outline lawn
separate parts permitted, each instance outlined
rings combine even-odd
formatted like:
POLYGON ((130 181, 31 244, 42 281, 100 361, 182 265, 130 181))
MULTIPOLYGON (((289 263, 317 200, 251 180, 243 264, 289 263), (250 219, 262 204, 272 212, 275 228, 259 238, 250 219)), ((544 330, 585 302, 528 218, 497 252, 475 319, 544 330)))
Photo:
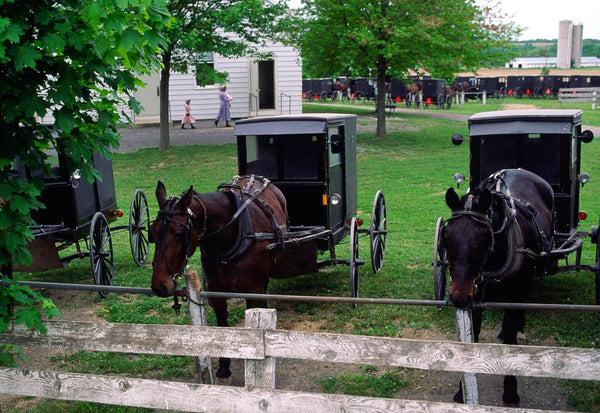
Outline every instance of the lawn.
MULTIPOLYGON (((388 138, 374 138, 373 106, 368 104, 348 104, 345 108, 333 107, 320 103, 305 105, 305 112, 337 111, 367 115, 359 119, 361 126, 371 130, 358 135, 358 216, 369 222, 373 198, 378 190, 384 191, 387 205, 388 229, 386 260, 381 272, 375 275, 368 264, 361 268, 360 293, 362 297, 382 297, 412 299, 433 299, 432 261, 434 225, 439 216, 449 217, 443 197, 456 171, 468 176, 468 145, 453 146, 449 139, 456 132, 468 135, 466 122, 420 116, 420 111, 442 111, 434 108, 416 110, 411 113, 396 113, 388 122, 388 138)), ((127 215, 130 199, 136 188, 142 188, 148 196, 152 218, 156 215, 157 207, 154 192, 157 180, 163 181, 170 195, 178 195, 192 185, 199 192, 213 191, 237 173, 236 149, 234 145, 174 147, 167 152, 147 148, 134 153, 115 155, 113 163, 118 203, 127 215)), ((454 315, 451 309, 362 305, 355 309, 348 305, 281 303, 271 303, 284 323, 317 325, 320 331, 395 337, 413 337, 433 332, 451 339, 455 338, 454 315)), ((529 344, 552 343, 556 345, 600 348, 600 324, 593 313, 530 311, 527 315, 526 333, 529 344)), ((72 310, 93 308, 96 314, 110 322, 154 323, 188 323, 184 310, 179 317, 171 310, 172 300, 153 297, 111 294, 106 300, 89 293, 83 302, 65 303, 72 310)), ((544 278, 537 283, 530 301, 539 303, 594 304, 594 273, 583 271, 544 278)), ((348 267, 338 266, 288 280, 274 280, 269 287, 269 293, 307 295, 350 296, 348 267)), ((135 357, 78 353, 57 359, 57 363, 71 370, 146 376, 135 357)), ((589 231, 593 225, 598 225, 600 206, 597 196, 600 192, 600 139, 583 146, 582 171, 587 171, 592 179, 581 191, 580 207, 588 212, 588 220, 580 223, 580 229, 589 231)), ((126 234, 115 234, 115 285, 149 287, 151 272, 151 259, 141 268, 136 267, 131 258, 126 234)), ((91 283, 88 260, 80 260, 71 264, 67 269, 40 274, 18 274, 19 279, 77 283, 91 283)), ((600 385, 565 382, 565 388, 573 397, 574 408, 587 412, 600 408, 600 385)), ((193 369, 185 358, 151 358, 143 362, 153 366, 151 377, 192 377, 193 369)), ((508 99, 484 106, 473 102, 451 109, 450 113, 472 114, 484 110, 496 110, 507 104, 524 104, 558 108, 556 100, 508 99)), ((600 126, 600 111, 592 112, 589 104, 581 104, 585 125, 600 126)), ((486 311, 483 328, 499 329, 501 311, 486 311)), ((230 322, 236 324, 243 320, 242 302, 235 302, 230 311, 230 322)), ((595 246, 585 241, 582 261, 588 263, 595 261, 595 246)), ((369 238, 360 238, 361 258, 369 259, 369 238)), ((200 269, 200 256, 196 253, 188 263, 191 269, 200 269)), ((337 246, 338 255, 348 256, 348 243, 344 242, 337 246)), ((215 324, 214 315, 209 311, 209 322, 215 324)), ((90 407, 91 411, 104 411, 99 407, 90 407)), ((48 411, 46 403, 39 411, 48 411)), ((458 191, 464 193, 466 185, 458 191)))

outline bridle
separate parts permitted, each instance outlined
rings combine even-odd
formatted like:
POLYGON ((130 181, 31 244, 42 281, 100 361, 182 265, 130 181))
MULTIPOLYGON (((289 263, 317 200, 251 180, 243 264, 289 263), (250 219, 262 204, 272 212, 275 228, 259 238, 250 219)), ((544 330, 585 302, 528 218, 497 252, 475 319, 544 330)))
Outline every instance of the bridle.
POLYGON ((170 197, 165 204, 164 209, 159 210, 156 221, 160 221, 160 234, 157 241, 157 246, 163 254, 166 264, 169 276, 173 282, 177 285, 177 281, 181 276, 186 267, 191 254, 192 244, 192 233, 193 229, 197 229, 199 242, 205 237, 207 229, 207 217, 206 208, 202 202, 199 202, 203 210, 203 223, 202 227, 198 227, 198 222, 197 217, 189 207, 184 211, 178 211, 172 209, 180 199, 175 197, 170 197), (185 253, 182 259, 181 268, 180 272, 175 272, 170 262, 166 253, 164 241, 169 222, 184 226, 184 237, 185 253), (173 219, 173 216, 186 216, 185 222, 173 219))

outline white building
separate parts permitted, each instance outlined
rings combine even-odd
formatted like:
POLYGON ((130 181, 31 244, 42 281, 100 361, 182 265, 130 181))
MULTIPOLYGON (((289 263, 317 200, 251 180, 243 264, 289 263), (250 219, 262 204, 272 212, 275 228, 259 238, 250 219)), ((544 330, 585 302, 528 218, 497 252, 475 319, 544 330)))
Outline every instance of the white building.
MULTIPOLYGON (((298 51, 280 44, 271 44, 259 51, 271 53, 271 59, 256 61, 253 57, 225 58, 216 54, 212 55, 214 68, 218 71, 228 73, 227 91, 233 98, 231 105, 231 115, 233 119, 281 114, 297 114, 302 112, 302 68, 298 51)), ((180 121, 183 115, 185 101, 191 98, 192 114, 196 120, 214 119, 218 111, 219 103, 219 85, 200 87, 196 85, 196 77, 194 73, 181 74, 172 72, 170 77, 169 96, 170 109, 169 117, 170 121, 180 121)), ((151 76, 143 78, 146 88, 139 90, 135 95, 145 110, 135 117, 135 123, 159 123, 159 89, 160 73, 151 76)))

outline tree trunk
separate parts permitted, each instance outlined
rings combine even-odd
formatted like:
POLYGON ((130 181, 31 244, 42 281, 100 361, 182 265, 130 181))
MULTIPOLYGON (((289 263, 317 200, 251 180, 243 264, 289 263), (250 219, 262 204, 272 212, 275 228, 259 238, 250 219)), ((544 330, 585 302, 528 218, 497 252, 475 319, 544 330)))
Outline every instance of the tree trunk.
POLYGON ((386 137, 386 119, 385 115, 386 93, 386 76, 385 63, 378 63, 377 74, 377 89, 376 114, 377 122, 376 137, 386 137))
POLYGON ((169 91, 170 69, 170 54, 166 52, 163 56, 163 67, 161 70, 160 84, 159 88, 160 116, 160 137, 159 150, 163 151, 170 149, 170 138, 169 129, 170 125, 169 106, 169 91))

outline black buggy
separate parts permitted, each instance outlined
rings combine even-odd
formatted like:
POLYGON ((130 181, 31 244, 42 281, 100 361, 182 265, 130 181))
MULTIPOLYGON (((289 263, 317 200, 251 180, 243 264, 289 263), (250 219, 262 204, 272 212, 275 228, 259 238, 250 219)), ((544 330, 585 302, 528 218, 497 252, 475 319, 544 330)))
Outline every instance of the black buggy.
POLYGON ((327 265, 348 264, 350 269, 351 291, 353 297, 358 297, 359 283, 359 268, 364 262, 359 259, 358 233, 369 234, 372 269, 377 272, 383 267, 387 232, 386 204, 382 190, 375 193, 369 229, 357 229, 363 221, 355 216, 357 207, 356 128, 356 116, 337 114, 309 114, 245 119, 236 122, 234 134, 237 138, 238 152, 238 167, 240 175, 259 175, 267 178, 279 188, 286 197, 288 211, 289 233, 285 235, 285 243, 287 262, 281 266, 291 275, 312 273, 327 265), (346 260, 338 259, 334 247, 350 234, 350 258, 346 260), (329 250, 330 260, 317 261, 317 256, 329 250))
MULTIPOLYGON (((582 110, 530 110, 485 112, 472 115, 469 119, 470 176, 469 187, 475 188, 490 175, 502 169, 519 168, 528 170, 540 176, 550 184, 554 192, 555 222, 554 247, 550 253, 548 273, 585 270, 595 272, 595 283, 596 303, 600 305, 600 261, 599 226, 592 226, 591 231, 578 230, 579 221, 587 217, 586 213, 580 209, 579 190, 589 179, 588 174, 580 171, 582 143, 590 143, 594 137, 591 131, 582 131, 582 110), (581 264, 583 239, 589 238, 592 244, 596 244, 595 262, 591 264, 581 264), (574 262, 569 263, 569 256, 574 253, 574 262), (564 260, 565 265, 559 265, 559 260, 564 260)), ((440 232, 445 220, 440 217, 437 221, 435 232, 433 270, 436 299, 443 300, 446 294, 447 264, 446 253, 440 238, 440 232)), ((459 133, 452 137, 453 144, 460 145, 464 140, 459 133)), ((459 185, 464 179, 464 175, 456 173, 453 180, 459 185)))
MULTIPOLYGON (((39 199, 46 207, 31 214, 35 224, 31 228, 35 238, 29 243, 28 248, 32 255, 32 262, 30 266, 18 266, 14 270, 35 272, 64 268, 67 263, 77 258, 89 258, 94 282, 99 285, 111 285, 113 281, 114 263, 111 232, 128 229, 131 250, 134 261, 141 266, 148 258, 148 242, 149 214, 146 196, 140 188, 135 191, 131 200, 128 225, 108 227, 124 214, 117 206, 112 163, 98 153, 93 153, 93 166, 101 174, 102 178, 91 183, 81 178, 79 170, 70 171, 66 156, 60 151, 51 157, 53 175, 37 176, 43 180, 46 186, 39 199), (66 249, 74 245, 75 251, 66 249)), ((25 179, 30 181, 35 175, 17 159, 13 163, 15 171, 25 179)), ((101 297, 109 294, 101 292, 101 297)))

